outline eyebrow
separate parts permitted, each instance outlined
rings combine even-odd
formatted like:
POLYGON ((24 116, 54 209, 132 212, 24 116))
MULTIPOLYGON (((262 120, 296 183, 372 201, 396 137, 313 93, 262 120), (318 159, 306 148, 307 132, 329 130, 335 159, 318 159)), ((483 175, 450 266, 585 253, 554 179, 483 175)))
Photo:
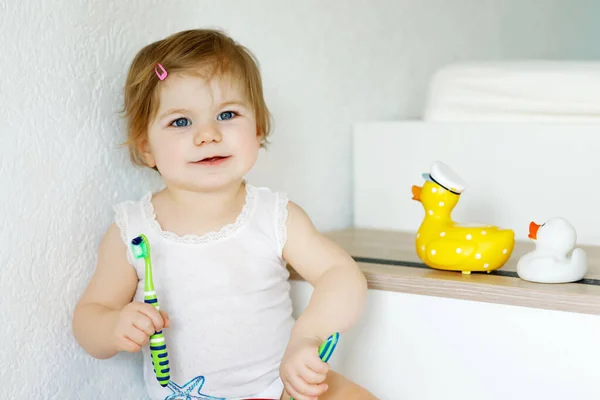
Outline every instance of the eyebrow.
POLYGON ((158 118, 160 120, 170 115, 178 113, 183 114, 188 112, 188 110, 186 109, 170 109, 161 114, 158 118))
POLYGON ((227 106, 236 105, 240 106, 245 107, 247 106, 247 102, 242 100, 232 100, 220 104, 220 108, 227 107, 227 106))

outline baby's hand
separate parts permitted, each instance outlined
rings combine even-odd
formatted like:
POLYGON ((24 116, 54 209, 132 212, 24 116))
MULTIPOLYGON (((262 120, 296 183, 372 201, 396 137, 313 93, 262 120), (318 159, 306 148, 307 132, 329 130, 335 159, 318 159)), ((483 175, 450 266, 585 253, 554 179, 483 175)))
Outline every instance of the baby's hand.
POLYGON ((295 400, 312 400, 316 399, 327 390, 327 386, 324 382, 329 370, 329 365, 323 362, 319 357, 318 349, 320 342, 315 338, 298 337, 300 338, 292 338, 283 357, 280 369, 280 375, 288 394, 295 400))
POLYGON ((164 328, 168 328, 170 324, 168 314, 161 310, 160 312, 153 306, 149 304, 138 302, 132 302, 127 305, 120 311, 119 316, 114 329, 114 335, 115 345, 118 351, 137 352, 148 342, 150 336, 164 328))

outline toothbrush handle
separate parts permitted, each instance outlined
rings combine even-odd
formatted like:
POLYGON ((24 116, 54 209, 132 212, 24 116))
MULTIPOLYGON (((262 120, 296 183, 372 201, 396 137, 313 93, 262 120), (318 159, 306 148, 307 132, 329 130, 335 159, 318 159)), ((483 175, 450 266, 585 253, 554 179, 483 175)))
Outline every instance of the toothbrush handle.
MULTIPOLYGON (((339 340, 339 333, 336 332, 332 335, 324 342, 320 346, 318 350, 320 359, 324 362, 328 362, 332 354, 336 347, 339 340)), ((290 400, 294 400, 292 397, 290 400)))
MULTIPOLYGON (((150 347, 152 363, 156 377, 160 385, 164 387, 168 385, 170 378, 170 369, 166 344, 162 330, 157 332, 156 332, 150 336, 150 347)), ((154 290, 145 292, 144 301, 145 303, 153 305, 157 310, 161 310, 154 290)))
POLYGON ((319 356, 323 362, 328 362, 332 354, 336 347, 339 340, 339 333, 336 332, 327 339, 319 348, 319 356))

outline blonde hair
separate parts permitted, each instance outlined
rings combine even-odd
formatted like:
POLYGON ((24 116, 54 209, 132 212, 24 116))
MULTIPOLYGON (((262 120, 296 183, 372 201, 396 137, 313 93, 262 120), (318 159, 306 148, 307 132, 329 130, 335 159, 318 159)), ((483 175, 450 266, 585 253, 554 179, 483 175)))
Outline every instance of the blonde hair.
POLYGON ((239 79, 255 114, 257 135, 261 138, 261 147, 265 147, 271 128, 271 116, 263 96, 262 80, 257 61, 250 51, 219 30, 207 29, 196 29, 179 32, 144 47, 137 54, 131 64, 124 89, 124 104, 123 111, 127 120, 127 141, 123 144, 128 146, 132 162, 137 165, 146 166, 141 150, 141 144, 147 137, 148 127, 155 117, 159 107, 160 81, 155 72, 155 68, 159 62, 169 74, 182 73, 198 74, 205 71, 209 79, 215 76, 229 75, 239 79))

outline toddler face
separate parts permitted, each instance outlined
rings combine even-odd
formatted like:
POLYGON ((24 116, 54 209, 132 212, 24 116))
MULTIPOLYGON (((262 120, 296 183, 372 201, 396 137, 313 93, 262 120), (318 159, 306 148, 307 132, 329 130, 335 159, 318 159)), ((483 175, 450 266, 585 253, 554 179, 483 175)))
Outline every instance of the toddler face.
POLYGON ((225 76, 207 80, 193 75, 171 74, 161 84, 160 105, 155 118, 150 124, 148 130, 148 144, 145 150, 145 159, 149 166, 156 165, 166 182, 188 190, 211 190, 220 188, 239 180, 252 168, 256 161, 260 147, 260 139, 257 135, 256 123, 254 111, 241 85, 225 76))

